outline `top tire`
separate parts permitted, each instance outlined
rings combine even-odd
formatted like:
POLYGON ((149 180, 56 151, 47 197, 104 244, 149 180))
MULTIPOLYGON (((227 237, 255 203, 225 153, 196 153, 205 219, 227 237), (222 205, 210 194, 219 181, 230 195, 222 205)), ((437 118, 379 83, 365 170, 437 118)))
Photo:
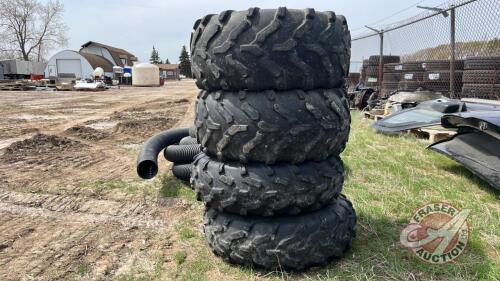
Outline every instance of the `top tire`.
POLYGON ((267 9, 251 8, 246 11, 225 11, 218 15, 208 15, 195 23, 191 39, 192 70, 198 87, 208 91, 225 90, 231 91, 246 90, 250 91, 332 88, 342 87, 349 72, 351 38, 345 18, 332 12, 315 12, 314 9, 290 10, 282 7, 277 9, 267 9))

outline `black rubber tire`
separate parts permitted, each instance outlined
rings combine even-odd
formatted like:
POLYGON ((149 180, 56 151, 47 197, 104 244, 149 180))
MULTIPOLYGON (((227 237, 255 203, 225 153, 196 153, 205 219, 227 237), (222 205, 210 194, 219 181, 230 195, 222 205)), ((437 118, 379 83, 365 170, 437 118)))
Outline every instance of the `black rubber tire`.
MULTIPOLYGON (((450 92, 450 84, 448 83, 423 83, 422 86, 426 89, 432 91, 440 92, 445 93, 450 92)), ((456 92, 460 92, 462 88, 463 84, 461 83, 455 83, 454 87, 455 91, 456 92)))
POLYGON ((422 72, 426 70, 422 67, 422 62, 406 62, 402 64, 402 71, 407 72, 413 71, 422 72))
POLYGON ((201 144, 192 144, 190 145, 171 145, 167 147, 164 151, 164 155, 167 160, 174 163, 179 164, 187 164, 193 162, 195 156, 201 153, 201 144))
POLYGON ((378 77, 379 71, 379 67, 377 66, 373 66, 369 65, 371 66, 367 66, 366 70, 366 74, 367 76, 378 77))
POLYGON ((370 60, 366 59, 362 61, 362 68, 366 68, 369 64, 369 61, 370 60))
POLYGON ((500 71, 496 70, 468 70, 463 72, 463 83, 470 84, 500 84, 500 71))
MULTIPOLYGON (((428 60, 430 61, 426 61, 422 62, 422 67, 427 71, 449 71, 451 62, 450 60, 428 60)), ((463 70, 464 68, 464 61, 462 60, 455 60, 455 70, 463 70)))
POLYGON ((403 75, 402 73, 384 73, 383 78, 383 83, 385 84, 386 82, 390 83, 391 82, 396 83, 400 81, 402 79, 403 75))
POLYGON ((382 89, 381 94, 382 97, 387 97, 392 93, 398 90, 399 88, 399 82, 385 82, 384 80, 382 89))
POLYGON ((472 58, 467 58, 465 61, 465 65, 464 69, 469 70, 500 70, 500 57, 470 57, 472 58))
POLYGON ((402 63, 386 63, 388 64, 384 64, 384 68, 383 69, 384 73, 400 73, 403 71, 403 67, 402 63))
MULTIPOLYGON (((450 83, 450 72, 448 71, 427 71, 423 76, 423 78, 424 84, 428 84, 431 85, 435 83, 436 84, 450 83), (432 78, 433 74, 435 76, 432 78)), ((454 78, 455 83, 462 83, 462 81, 463 71, 456 71, 454 74, 455 78, 455 80, 454 78)))
POLYGON ((406 72, 401 76, 401 80, 399 81, 423 81, 424 79, 424 72, 406 72))
POLYGON ((399 90, 406 91, 416 91, 418 88, 423 87, 422 82, 418 81, 413 81, 403 80, 399 82, 398 86, 399 90))
POLYGON ((172 167, 172 172, 174 176, 181 180, 188 181, 190 180, 192 168, 194 166, 191 164, 174 164, 172 167))
POLYGON ((460 97, 465 98, 482 98, 487 99, 500 100, 500 84, 464 84, 462 90, 460 97))
POLYGON ((354 100, 354 107, 358 109, 359 110, 363 110, 367 107, 368 103, 368 100, 373 92, 374 92, 374 90, 370 88, 366 89, 364 89, 359 92, 356 93, 354 100))
MULTIPOLYGON (((400 57, 398 56, 385 55, 381 58, 383 59, 383 64, 392 63, 399 63, 400 61, 400 57)), ((370 56, 368 60, 369 61, 369 65, 373 65, 378 66, 380 63, 380 55, 372 55, 374 56, 370 56)))
POLYGON ((237 215, 220 212, 210 208, 204 214, 204 233, 209 245, 215 254, 232 263, 262 267, 267 269, 292 270, 303 270, 311 266, 324 265, 335 258, 341 258, 347 250, 351 248, 352 242, 356 235, 356 214, 350 202, 342 194, 339 198, 323 209, 317 211, 296 216, 284 216, 268 218, 264 217, 242 217, 237 215))
POLYGON ((267 9, 251 8, 246 11, 224 11, 219 16, 210 15, 206 16, 195 24, 191 40, 192 68, 198 88, 212 91, 221 90, 235 91, 242 90, 262 91, 272 89, 276 90, 334 88, 342 87, 349 71, 351 41, 347 23, 343 16, 338 16, 333 12, 317 12, 313 9, 298 10, 283 7, 276 9, 267 9))
POLYGON ((195 121, 198 141, 208 155, 217 156, 220 161, 232 160, 241 162, 254 161, 270 164, 281 161, 293 163, 300 163, 306 160, 321 161, 332 155, 338 155, 343 151, 348 138, 350 127, 350 114, 345 89, 332 89, 324 90, 320 89, 308 91, 297 90, 282 92, 267 91, 259 92, 214 92, 202 91, 198 97, 195 121))
POLYGON ((222 212, 226 212, 244 215, 272 216, 277 215, 292 215, 317 210, 329 203, 341 193, 344 178, 344 170, 342 160, 337 156, 333 156, 321 162, 307 161, 297 165, 282 163, 271 165, 260 163, 241 164, 237 162, 220 162, 204 154, 199 154, 195 160, 190 185, 194 187, 198 198, 208 206, 222 212))
POLYGON ((197 140, 196 139, 196 138, 189 136, 186 137, 180 140, 179 145, 185 145, 198 144, 197 140))
POLYGON ((349 79, 359 79, 361 75, 359 74, 361 73, 354 72, 350 72, 348 76, 349 79))

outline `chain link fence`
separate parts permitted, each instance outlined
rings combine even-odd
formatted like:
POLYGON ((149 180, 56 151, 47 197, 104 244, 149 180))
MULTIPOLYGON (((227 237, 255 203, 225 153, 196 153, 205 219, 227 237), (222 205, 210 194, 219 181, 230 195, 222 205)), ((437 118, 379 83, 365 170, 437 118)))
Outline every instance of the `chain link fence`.
POLYGON ((419 88, 441 92, 450 97, 462 97, 500 99, 500 0, 455 0, 449 1, 409 19, 386 26, 367 27, 367 33, 352 36, 351 77, 359 76, 364 85, 379 89, 384 97, 397 90, 415 91, 419 88))

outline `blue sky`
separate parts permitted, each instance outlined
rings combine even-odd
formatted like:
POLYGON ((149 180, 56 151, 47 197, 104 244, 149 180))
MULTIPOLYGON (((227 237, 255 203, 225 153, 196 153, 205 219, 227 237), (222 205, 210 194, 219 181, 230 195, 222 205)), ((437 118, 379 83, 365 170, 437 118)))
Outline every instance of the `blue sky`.
POLYGON ((173 63, 177 62, 182 45, 188 46, 191 31, 194 21, 198 18, 210 13, 218 13, 226 9, 239 10, 244 10, 249 7, 274 8, 281 6, 300 9, 310 7, 320 11, 332 10, 346 17, 353 35, 366 32, 362 27, 366 24, 371 24, 375 26, 389 23, 403 19, 421 12, 415 5, 437 6, 444 0, 359 0, 355 1, 339 0, 262 0, 258 1, 212 0, 207 1, 193 0, 174 1, 170 0, 154 0, 146 1, 114 0, 99 1, 95 0, 69 1, 63 1, 65 8, 64 18, 68 27, 69 44, 66 48, 78 50, 83 43, 91 40, 125 49, 138 56, 141 61, 147 61, 153 45, 159 50, 160 56, 164 61, 167 57, 173 63), (382 20, 390 16, 390 19, 382 20))

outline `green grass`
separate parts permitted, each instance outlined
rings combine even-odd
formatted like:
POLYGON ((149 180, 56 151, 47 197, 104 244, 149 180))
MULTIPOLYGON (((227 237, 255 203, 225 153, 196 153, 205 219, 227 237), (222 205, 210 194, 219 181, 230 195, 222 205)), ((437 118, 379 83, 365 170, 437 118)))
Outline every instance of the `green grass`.
POLYGON ((195 224, 193 220, 187 219, 183 220, 179 223, 178 223, 174 226, 179 235, 181 241, 185 241, 189 239, 197 236, 198 232, 195 228, 195 224))
POLYGON ((158 175, 155 180, 147 181, 139 179, 127 181, 120 179, 101 179, 81 184, 81 186, 93 191, 94 193, 101 194, 107 191, 116 190, 122 191, 126 193, 131 194, 150 196, 157 196, 161 198, 179 198, 184 199, 192 203, 196 201, 195 195, 187 183, 177 179, 169 173, 163 173, 165 174, 158 175))
POLYGON ((85 276, 89 271, 89 270, 88 266, 84 264, 80 264, 77 269, 77 274, 80 276, 85 276))
MULTIPOLYGON (((184 262, 176 274, 176 279, 187 280, 388 280, 500 280, 500 214, 499 193, 457 163, 439 154, 426 149, 427 144, 410 136, 396 137, 377 134, 369 127, 371 121, 363 120, 357 112, 353 112, 352 129, 348 146, 342 157, 346 167, 347 175, 343 191, 353 203, 358 216, 357 235, 353 246, 344 259, 332 262, 328 267, 312 269, 303 273, 285 272, 268 272, 251 268, 229 265, 213 255, 203 238, 198 232, 197 224, 190 221, 176 226, 182 244, 190 249, 188 254, 191 258, 184 262), (471 230, 469 243, 465 253, 452 264, 440 265, 432 265, 421 261, 398 244, 400 230, 407 224, 415 209, 422 205, 434 201, 445 201, 459 208, 470 208, 472 212, 468 220, 471 230)), ((192 215, 200 224, 202 215, 199 208, 192 211, 192 215)))
POLYGON ((353 112, 352 130, 347 148, 342 155, 347 175, 343 191, 353 203, 358 216, 357 235, 353 247, 343 259, 335 261, 323 268, 314 268, 304 272, 270 272, 259 269, 230 265, 214 255, 208 246, 200 229, 204 209, 202 203, 196 201, 194 193, 187 184, 175 179, 169 174, 163 174, 153 181, 141 182, 137 181, 129 182, 118 180, 96 182, 90 187, 103 190, 119 188, 131 193, 145 193, 162 198, 179 198, 183 201, 182 213, 172 225, 172 236, 159 238, 165 241, 165 251, 173 263, 166 265, 159 260, 153 272, 117 276, 117 280, 330 280, 500 280, 500 212, 499 193, 459 164, 435 152, 426 149, 427 144, 410 136, 388 136, 377 134, 369 127, 371 121, 362 119, 359 113, 353 112), (468 220, 471 232, 468 246, 464 254, 451 264, 441 265, 432 265, 421 261, 412 254, 398 245, 400 231, 407 223, 415 210, 428 202, 445 201, 459 208, 467 208, 473 210, 468 220))
POLYGON ((177 265, 181 265, 185 261, 187 257, 187 253, 184 251, 179 251, 174 254, 174 258, 177 265))
POLYGON ((172 176, 166 174, 162 174, 164 175, 160 175, 158 180, 160 188, 160 196, 165 197, 176 197, 185 199, 192 202, 196 201, 194 192, 190 188, 187 184, 180 180, 179 180, 172 176))

